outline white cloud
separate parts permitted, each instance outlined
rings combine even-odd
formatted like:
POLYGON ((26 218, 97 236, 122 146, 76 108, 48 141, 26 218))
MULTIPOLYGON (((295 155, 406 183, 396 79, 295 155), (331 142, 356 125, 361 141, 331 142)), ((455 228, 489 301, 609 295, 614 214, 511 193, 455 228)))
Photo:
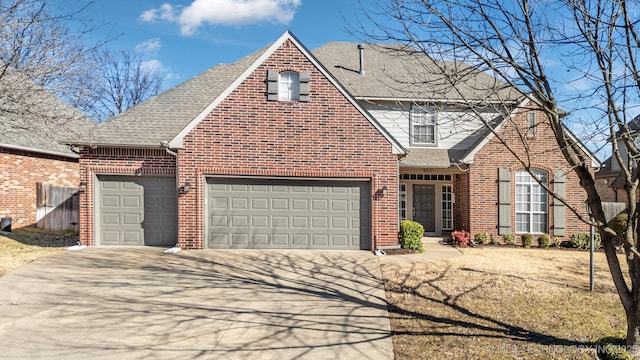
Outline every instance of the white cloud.
POLYGON ((191 4, 183 8, 175 7, 168 3, 163 4, 160 8, 147 10, 141 14, 140 20, 144 22, 153 22, 161 20, 179 23, 182 34, 188 36, 193 35, 202 24, 219 25, 234 25, 264 22, 287 24, 292 20, 296 10, 301 4, 301 0, 194 0, 191 4))
POLYGON ((153 55, 157 54, 157 53, 161 47, 161 42, 160 38, 152 38, 136 45, 135 48, 135 52, 147 55, 153 55))
POLYGON ((163 71, 164 70, 162 62, 156 59, 152 59, 150 60, 146 60, 141 62, 141 68, 142 68, 151 72, 159 73, 163 71))

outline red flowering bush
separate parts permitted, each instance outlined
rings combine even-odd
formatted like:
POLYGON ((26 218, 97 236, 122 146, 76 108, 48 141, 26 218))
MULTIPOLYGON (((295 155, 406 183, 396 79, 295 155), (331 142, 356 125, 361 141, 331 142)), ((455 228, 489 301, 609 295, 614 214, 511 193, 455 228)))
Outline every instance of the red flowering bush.
POLYGON ((463 248, 468 246, 470 241, 471 236, 470 233, 464 230, 459 230, 461 231, 454 231, 451 233, 451 237, 453 242, 455 246, 461 247, 463 248))

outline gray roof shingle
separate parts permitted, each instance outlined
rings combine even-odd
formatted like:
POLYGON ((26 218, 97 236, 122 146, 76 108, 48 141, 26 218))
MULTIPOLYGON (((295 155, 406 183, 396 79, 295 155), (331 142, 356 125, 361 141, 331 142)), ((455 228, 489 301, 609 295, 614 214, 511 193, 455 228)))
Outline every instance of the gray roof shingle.
POLYGON ((159 147, 161 142, 171 140, 238 78, 267 48, 266 47, 232 64, 220 64, 120 114, 98 126, 91 138, 77 142, 91 145, 110 146, 145 147, 159 147))
POLYGON ((79 157, 65 143, 69 137, 84 137, 96 125, 90 118, 45 89, 20 74, 7 72, 0 80, 2 91, 0 98, 0 146, 8 148, 31 151, 74 158, 79 157))
POLYGON ((473 101, 516 101, 522 97, 522 93, 488 74, 478 71, 463 62, 434 62, 423 53, 399 44, 367 44, 364 49, 364 76, 359 73, 359 55, 358 44, 347 42, 330 42, 314 50, 313 53, 318 59, 355 98, 383 98, 396 99, 448 101, 468 100, 473 101), (453 79, 460 79, 456 90, 450 82, 453 79))

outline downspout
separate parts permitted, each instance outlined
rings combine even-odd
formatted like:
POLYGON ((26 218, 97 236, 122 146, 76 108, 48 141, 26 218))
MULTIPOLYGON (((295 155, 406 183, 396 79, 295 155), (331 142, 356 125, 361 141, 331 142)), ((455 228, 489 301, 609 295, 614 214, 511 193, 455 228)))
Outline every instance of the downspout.
MULTIPOLYGON (((179 195, 178 176, 178 154, 170 149, 169 146, 169 142, 165 140, 161 142, 161 147, 164 148, 166 152, 174 157, 175 157, 175 167, 176 165, 175 174, 175 178, 176 190, 175 188, 176 199, 179 200, 179 195)), ((175 253, 181 250, 178 243, 176 243, 173 248, 168 249, 164 252, 167 253, 175 253)), ((178 227, 179 227, 179 222, 177 223, 178 227)), ((179 205, 179 201, 178 202, 178 207, 179 205)))

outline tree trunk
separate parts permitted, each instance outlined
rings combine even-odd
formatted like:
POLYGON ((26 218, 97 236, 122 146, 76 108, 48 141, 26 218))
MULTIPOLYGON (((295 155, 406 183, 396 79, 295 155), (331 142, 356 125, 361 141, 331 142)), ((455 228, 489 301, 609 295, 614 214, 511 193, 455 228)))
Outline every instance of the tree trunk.
POLYGON ((640 346, 640 318, 638 310, 635 305, 634 308, 626 311, 627 323, 627 332, 625 344, 627 345, 627 350, 634 355, 638 354, 638 349, 640 346))

